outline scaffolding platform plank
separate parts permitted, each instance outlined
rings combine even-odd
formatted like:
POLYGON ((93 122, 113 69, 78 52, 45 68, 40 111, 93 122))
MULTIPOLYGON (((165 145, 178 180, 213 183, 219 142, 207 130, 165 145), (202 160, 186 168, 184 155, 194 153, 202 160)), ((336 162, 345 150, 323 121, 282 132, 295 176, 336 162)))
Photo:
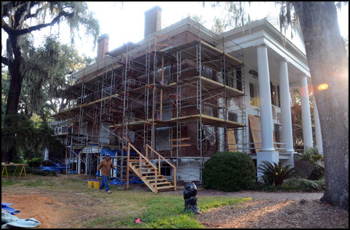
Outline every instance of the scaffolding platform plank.
POLYGON ((189 147, 193 145, 190 144, 182 144, 178 145, 170 145, 170 147, 189 147))
POLYGON ((87 108, 93 105, 103 101, 108 100, 114 97, 118 97, 119 95, 120 94, 116 94, 100 99, 84 104, 79 105, 72 108, 67 109, 56 114, 52 115, 52 117, 55 117, 60 118, 68 116, 69 113, 75 113, 79 112, 79 109, 82 108, 87 108))
POLYGON ((179 82, 175 82, 168 85, 168 87, 176 88, 178 84, 185 84, 191 82, 195 82, 201 80, 201 84, 207 89, 205 90, 213 90, 211 91, 218 90, 225 90, 225 93, 226 91, 228 97, 233 97, 244 96, 244 93, 241 91, 232 87, 225 85, 222 83, 215 81, 203 76, 194 76, 196 77, 192 77, 184 79, 179 82))
POLYGON ((221 118, 214 117, 202 114, 194 114, 196 115, 182 116, 184 117, 173 118, 167 121, 162 121, 149 119, 147 120, 134 121, 127 123, 112 125, 111 124, 110 128, 120 127, 124 125, 128 125, 131 129, 143 128, 145 124, 149 124, 150 125, 154 124, 158 126, 156 127, 161 127, 175 125, 177 121, 184 122, 188 121, 189 122, 198 121, 201 119, 203 124, 205 125, 209 125, 221 127, 234 128, 240 127, 244 127, 246 126, 242 123, 232 121, 221 118))

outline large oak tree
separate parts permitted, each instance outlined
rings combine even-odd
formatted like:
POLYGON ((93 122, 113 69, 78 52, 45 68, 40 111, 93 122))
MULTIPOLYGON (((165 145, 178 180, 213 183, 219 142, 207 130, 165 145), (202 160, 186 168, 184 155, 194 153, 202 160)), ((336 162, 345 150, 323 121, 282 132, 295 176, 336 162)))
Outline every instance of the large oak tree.
MULTIPOLYGON (((19 102, 23 81, 26 77, 23 70, 27 69, 26 62, 29 54, 27 48, 28 46, 26 42, 29 35, 36 31, 58 24, 64 21, 68 24, 71 30, 71 38, 73 39, 75 34, 79 34, 81 26, 85 28, 86 33, 93 36, 95 43, 99 34, 99 26, 97 21, 93 16, 93 14, 88 12, 88 8, 86 2, 59 2, 53 1, 49 2, 37 1, 1 1, 2 32, 6 32, 8 36, 7 42, 4 46, 6 49, 6 56, 1 56, 1 62, 8 67, 10 79, 10 83, 9 88, 6 107, 6 117, 16 115, 18 111, 19 102)), ((16 147, 15 149, 16 139, 13 135, 9 144, 11 147, 2 152, 2 161, 11 161, 16 154, 16 147)), ((14 119, 5 119, 4 127, 13 125, 14 119)), ((3 43, 1 47, 3 48, 3 43)))
POLYGON ((349 190, 349 151, 348 140, 349 136, 348 121, 349 92, 348 89, 348 59, 343 38, 341 36, 338 24, 337 11, 335 2, 291 2, 299 19, 305 44, 308 64, 310 72, 320 119, 322 133, 325 164, 326 191, 321 200, 343 208, 349 210, 348 200, 349 190), (326 90, 320 86, 328 86, 326 90))

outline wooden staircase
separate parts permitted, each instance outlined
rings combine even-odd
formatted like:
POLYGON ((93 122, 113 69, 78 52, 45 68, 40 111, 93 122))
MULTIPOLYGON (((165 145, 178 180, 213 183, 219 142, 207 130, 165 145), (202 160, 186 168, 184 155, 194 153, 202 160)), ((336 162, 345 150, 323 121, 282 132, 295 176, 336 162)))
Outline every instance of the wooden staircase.
POLYGON ((127 167, 126 184, 126 188, 129 189, 129 171, 130 171, 140 178, 151 190, 152 192, 157 193, 160 191, 164 191, 170 189, 176 190, 176 167, 168 161, 162 156, 152 148, 148 145, 146 145, 146 156, 139 152, 132 144, 128 143, 128 150, 127 167), (174 174, 173 184, 166 179, 161 173, 161 163, 160 165, 161 160, 167 162, 173 169, 173 176, 174 174), (158 167, 151 163, 148 157, 148 151, 154 152, 158 159, 158 167), (137 154, 137 157, 132 159, 130 157, 130 151, 131 149, 135 150, 137 154))

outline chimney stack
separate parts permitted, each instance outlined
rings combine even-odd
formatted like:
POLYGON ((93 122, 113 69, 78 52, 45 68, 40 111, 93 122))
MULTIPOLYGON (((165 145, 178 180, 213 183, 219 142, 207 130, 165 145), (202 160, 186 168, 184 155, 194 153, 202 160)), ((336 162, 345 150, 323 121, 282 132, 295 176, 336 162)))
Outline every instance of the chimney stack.
POLYGON ((96 61, 100 61, 101 60, 105 57, 107 52, 109 51, 108 48, 109 40, 109 36, 108 34, 104 34, 99 37, 98 41, 97 56, 96 61))
POLYGON ((158 6, 156 6, 152 8, 145 12, 145 24, 144 37, 146 37, 151 34, 156 32, 157 31, 161 30, 161 13, 162 9, 158 6))

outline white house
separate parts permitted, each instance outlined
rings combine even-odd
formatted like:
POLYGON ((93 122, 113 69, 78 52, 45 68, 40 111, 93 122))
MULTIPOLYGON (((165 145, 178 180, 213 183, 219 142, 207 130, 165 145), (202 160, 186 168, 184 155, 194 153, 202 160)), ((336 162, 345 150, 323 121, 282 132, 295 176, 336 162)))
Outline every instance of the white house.
MULTIPOLYGON (((313 146, 311 119, 308 85, 311 81, 304 48, 299 44, 295 45, 265 19, 219 34, 212 32, 190 18, 186 18, 161 30, 161 8, 155 7, 145 13, 145 38, 137 44, 130 43, 108 52, 109 36, 100 36, 96 63, 73 75, 74 83, 67 91, 67 98, 71 100, 70 107, 55 115, 56 119, 68 120, 73 128, 71 133, 62 134, 69 146, 67 156, 74 162, 79 162, 78 173, 83 168, 88 172, 87 158, 96 165, 99 160, 98 156, 88 156, 88 153, 76 149, 85 147, 92 143, 102 149, 107 148, 116 150, 116 160, 121 173, 125 165, 123 151, 120 139, 124 137, 144 154, 146 144, 151 146, 177 166, 176 179, 186 181, 201 181, 201 174, 205 161, 218 151, 242 151, 250 155, 258 166, 262 161, 279 162, 294 166, 294 155, 290 89, 300 88, 301 92, 303 141, 305 146, 313 146), (98 137, 102 132, 104 137, 98 137)), ((317 145, 322 152, 320 127, 316 106, 314 115, 317 145)), ((171 169, 164 167, 163 174, 170 177, 175 174, 171 169)))

